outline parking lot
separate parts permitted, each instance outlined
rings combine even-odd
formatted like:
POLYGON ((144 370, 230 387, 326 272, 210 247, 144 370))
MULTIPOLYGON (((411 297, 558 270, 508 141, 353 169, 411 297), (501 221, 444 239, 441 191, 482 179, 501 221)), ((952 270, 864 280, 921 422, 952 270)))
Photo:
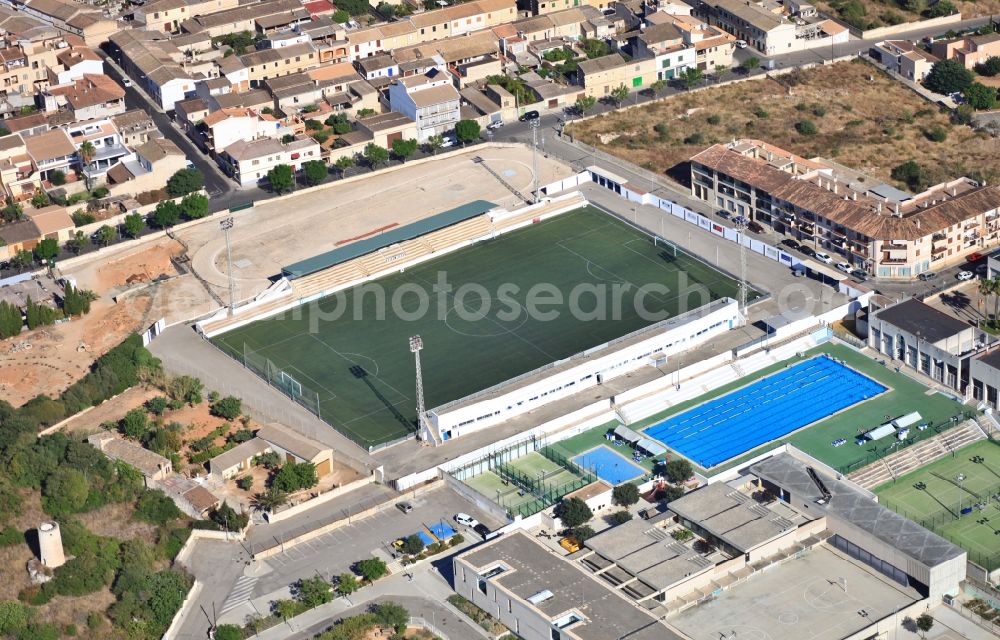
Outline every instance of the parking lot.
MULTIPOLYGON (((380 557, 388 563, 393 560, 392 542, 444 521, 465 538, 467 544, 478 542, 481 538, 468 527, 457 524, 454 520, 454 514, 461 512, 471 515, 492 530, 505 524, 479 511, 463 497, 446 487, 419 494, 415 499, 407 494, 396 502, 409 502, 414 509, 405 515, 399 508, 388 508, 372 516, 350 523, 307 542, 300 543, 262 561, 255 570, 237 579, 220 609, 220 616, 225 614, 227 619, 241 620, 254 610, 250 602, 286 588, 300 578, 319 575, 328 579, 346 572, 359 560, 373 556, 380 557)), ((255 602, 257 608, 268 603, 255 602)))

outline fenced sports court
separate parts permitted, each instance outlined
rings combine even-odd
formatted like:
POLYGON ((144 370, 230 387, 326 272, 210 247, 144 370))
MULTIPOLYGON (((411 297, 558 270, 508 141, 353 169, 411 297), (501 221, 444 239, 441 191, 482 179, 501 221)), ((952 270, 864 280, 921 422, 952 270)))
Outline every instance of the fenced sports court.
POLYGON ((505 449, 488 454, 451 472, 452 476, 498 504, 512 514, 531 515, 554 504, 563 496, 590 484, 598 478, 594 474, 534 439, 528 439, 505 449))
POLYGON ((723 297, 736 298, 738 285, 731 277, 595 208, 587 206, 410 267, 401 272, 213 337, 213 343, 366 449, 415 432, 416 410, 413 356, 409 349, 409 337, 419 334, 423 340, 422 360, 426 406, 432 409, 653 324, 637 308, 672 317, 723 297), (579 303, 585 310, 598 309, 605 317, 576 318, 564 304, 556 317, 534 317, 527 314, 529 293, 540 284, 556 288, 567 302, 575 288, 626 287, 615 317, 612 309, 599 309, 592 295, 579 303), (453 290, 444 293, 445 313, 439 318, 437 284, 442 272, 453 290), (415 313, 421 306, 413 287, 432 295, 426 313, 415 313), (654 283, 667 286, 670 293, 640 292, 639 288, 654 283), (457 296, 463 286, 468 295, 457 296))
POLYGON ((581 454, 574 456, 572 460, 584 468, 590 470, 603 480, 614 486, 642 477, 647 473, 645 469, 630 461, 605 445, 600 445, 581 454))
POLYGON ((647 428, 645 433, 685 456, 704 468, 709 468, 770 441, 778 439, 809 424, 826 418, 846 408, 874 397, 887 390, 885 386, 827 356, 819 356, 791 366, 772 375, 647 428))
POLYGON ((951 455, 875 489, 881 504, 918 523, 966 550, 970 560, 990 571, 1000 567, 1000 444, 991 440, 983 440, 955 452, 951 455))

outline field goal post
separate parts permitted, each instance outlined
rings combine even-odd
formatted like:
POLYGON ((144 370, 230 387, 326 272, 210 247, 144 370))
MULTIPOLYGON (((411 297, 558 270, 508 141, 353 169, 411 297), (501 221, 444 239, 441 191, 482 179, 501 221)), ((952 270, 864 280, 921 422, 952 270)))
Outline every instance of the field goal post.
POLYGON ((283 370, 279 370, 278 373, 277 383, 283 387, 289 394, 298 397, 302 397, 302 386, 300 382, 295 379, 292 375, 283 370))

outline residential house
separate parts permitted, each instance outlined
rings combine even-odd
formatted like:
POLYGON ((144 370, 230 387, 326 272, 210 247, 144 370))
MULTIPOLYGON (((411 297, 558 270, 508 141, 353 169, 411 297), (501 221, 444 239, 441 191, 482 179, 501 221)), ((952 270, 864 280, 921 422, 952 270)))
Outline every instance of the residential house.
POLYGON ((101 178, 108 169, 130 153, 123 143, 121 138, 113 122, 107 118, 103 118, 75 123, 66 128, 78 152, 83 144, 89 142, 94 150, 94 154, 86 166, 82 166, 82 170, 90 179, 95 180, 101 178))
POLYGON ((414 76, 397 79, 389 87, 389 97, 392 110, 401 113, 417 123, 417 141, 424 142, 433 135, 441 135, 453 129, 460 118, 460 95, 446 75, 438 73, 432 77, 426 76, 414 76))
POLYGON ((0 179, 5 197, 17 202, 30 199, 41 187, 41 180, 22 137, 18 133, 0 137, 0 179))
POLYGON ((35 223, 26 218, 18 221, 0 224, 0 255, 8 259, 14 256, 21 251, 30 251, 37 246, 42 237, 41 233, 35 223))
POLYGON ((95 76, 104 76, 104 65, 102 59, 94 51, 87 47, 78 46, 61 50, 55 55, 58 63, 47 68, 49 85, 54 86, 65 85, 81 79, 88 75, 95 76))
POLYGON ((187 159, 183 151, 167 138, 150 138, 147 142, 136 147, 134 153, 109 169, 106 174, 107 184, 112 196, 133 195, 163 188, 172 175, 187 166, 187 159))
POLYGON ((180 25, 181 30, 188 33, 200 33, 215 37, 230 34, 237 34, 245 31, 252 33, 258 32, 257 20, 284 14, 289 17, 296 12, 302 10, 302 4, 297 0, 266 0, 248 4, 239 4, 235 3, 223 10, 215 12, 188 16, 180 25))
POLYGON ((134 109, 112 117, 111 119, 119 133, 123 144, 132 148, 144 143, 151 138, 158 138, 163 136, 152 119, 143 109, 134 109))
POLYGON ((247 69, 250 86, 254 88, 260 87, 267 78, 283 76, 313 68, 319 65, 317 54, 311 42, 278 49, 266 49, 240 56, 240 60, 247 69))
POLYGON ((72 113, 75 120, 88 120, 113 116, 125 112, 124 89, 107 75, 85 75, 84 77, 65 85, 51 87, 41 95, 46 110, 68 109, 72 113))
POLYGON ((849 32, 847 28, 830 19, 819 19, 814 16, 793 18, 783 13, 784 8, 778 3, 753 2, 749 0, 701 0, 694 14, 705 19, 747 43, 765 55, 775 55, 810 49, 826 47, 847 42, 849 38, 849 32))
POLYGON ((86 438, 88 442, 111 459, 124 462, 138 470, 143 476, 147 487, 156 482, 165 478, 173 473, 172 466, 170 460, 143 447, 139 444, 123 438, 118 434, 108 431, 101 431, 86 438))
POLYGON ((311 138, 300 137, 286 144, 273 138, 264 138, 253 140, 241 140, 226 147, 219 155, 219 161, 224 171, 242 186, 253 186, 265 179, 269 171, 279 165, 287 165, 292 167, 294 171, 299 171, 303 163, 312 160, 322 160, 320 145, 311 138))
POLYGON ((67 132, 63 129, 57 128, 38 134, 24 137, 25 144, 27 153, 32 160, 40 175, 41 180, 48 180, 54 171, 62 171, 67 174, 73 170, 73 166, 78 164, 77 149, 67 132))
POLYGON ((6 32, 0 41, 0 99, 13 110, 34 104, 34 93, 46 89, 52 81, 49 69, 61 69, 60 55, 78 48, 81 52, 90 50, 81 45, 71 48, 66 41, 65 34, 51 25, 27 16, 8 7, 0 6, 0 29, 6 32))
POLYGON ((267 88, 274 99, 274 107, 287 114, 297 113, 304 107, 324 102, 336 112, 351 112, 362 109, 379 109, 378 93, 362 77, 351 64, 346 62, 321 67, 279 78, 272 78, 266 81, 267 88))
POLYGON ((875 44, 872 48, 871 55, 889 70, 915 82, 922 82, 931 69, 938 58, 907 40, 887 40, 875 44))
POLYGON ((28 208, 25 213, 26 217, 32 221, 39 230, 40 238, 55 240, 60 244, 69 240, 75 229, 75 224, 68 212, 66 207, 54 204, 39 208, 28 208))
POLYGON ((392 79, 399 75, 399 67, 397 61, 389 54, 381 54, 370 57, 362 58, 355 61, 354 64, 359 73, 368 81, 379 79, 392 79))
POLYGON ((251 109, 259 113, 268 108, 273 109, 273 98, 266 89, 261 88, 238 93, 232 92, 215 94, 209 97, 206 102, 212 112, 221 109, 251 109))
POLYGON ((189 70, 184 66, 185 56, 162 32, 132 29, 115 34, 111 39, 111 47, 121 65, 136 84, 148 94, 164 110, 172 110, 175 102, 190 96, 195 91, 195 82, 189 70))
POLYGON ((690 158, 691 194, 718 209, 722 209, 769 226, 811 248, 840 254, 844 261, 884 279, 910 280, 922 273, 964 261, 967 255, 1000 243, 1000 187, 960 178, 938 184, 914 195, 853 171, 846 172, 819 159, 808 160, 769 144, 754 140, 737 140, 730 143, 714 145, 690 158))
POLYGON ((931 44, 931 53, 939 59, 955 59, 970 70, 990 57, 1000 57, 1000 32, 979 35, 969 36, 937 41, 931 44))
POLYGON ((95 47, 107 41, 122 28, 116 21, 105 18, 102 11, 71 0, 11 0, 11 4, 17 9, 27 15, 49 24, 61 31, 80 37, 87 46, 95 47))
POLYGON ((694 48, 697 69, 710 74, 718 67, 732 68, 734 64, 733 55, 735 51, 736 37, 717 27, 711 25, 701 19, 685 14, 670 14, 661 10, 650 15, 647 19, 648 25, 654 25, 668 23, 680 30, 685 44, 694 48))
MULTIPOLYGON (((577 84, 582 86, 585 94, 599 99, 610 95, 615 88, 625 86, 630 91, 637 91, 655 81, 662 69, 657 69, 656 58, 637 59, 626 61, 618 52, 605 56, 579 62, 577 74, 577 84)), ((664 58, 668 58, 670 54, 664 54, 664 58)))
POLYGON ((185 21, 196 16, 204 16, 235 8, 239 5, 239 0, 153 0, 136 5, 133 10, 133 21, 136 28, 175 34, 180 32, 180 25, 185 21))
POLYGON ((635 53, 634 58, 639 59, 650 58, 654 59, 657 80, 664 80, 668 81, 678 77, 687 70, 696 68, 697 64, 696 48, 685 42, 684 32, 671 23, 663 23, 646 27, 630 38, 635 53))
POLYGON ((381 114, 360 118, 356 122, 358 131, 370 136, 372 142, 377 145, 389 149, 394 141, 398 140, 417 139, 417 126, 415 122, 403 114, 395 112, 381 114))
POLYGON ((240 57, 233 55, 216 60, 219 76, 218 78, 209 78, 204 81, 207 85, 208 94, 212 95, 231 92, 244 92, 250 89, 249 69, 244 64, 240 57))
POLYGON ((175 103, 175 118, 188 136, 193 136, 196 128, 210 113, 209 107, 204 99, 200 98, 192 98, 175 103))
POLYGON ((261 115, 251 109, 239 108, 225 108, 208 114, 201 122, 199 129, 204 141, 205 148, 211 153, 218 153, 238 141, 249 141, 261 138, 272 138, 281 136, 281 130, 280 123, 271 116, 261 115))

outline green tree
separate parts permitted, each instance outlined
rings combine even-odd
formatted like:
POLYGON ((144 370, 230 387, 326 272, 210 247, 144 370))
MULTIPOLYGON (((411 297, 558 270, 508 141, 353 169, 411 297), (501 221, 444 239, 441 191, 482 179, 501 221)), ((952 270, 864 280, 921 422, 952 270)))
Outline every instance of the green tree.
POLYGON ((406 159, 414 155, 417 149, 417 141, 414 139, 398 139, 393 141, 392 146, 392 154, 405 163, 406 159))
POLYGON ((935 622, 933 616, 928 613, 922 613, 915 621, 918 629, 922 634, 923 638, 933 627, 935 622))
POLYGON ((308 608, 313 608, 331 601, 333 597, 331 586, 326 580, 319 576, 309 578, 305 578, 301 579, 294 585, 293 592, 296 599, 303 605, 308 608))
POLYGON ((235 420, 242 412, 242 404, 240 398, 233 396, 227 396, 219 399, 210 406, 210 414, 229 420, 235 420))
POLYGON ((181 201, 179 206, 186 218, 191 220, 203 218, 208 215, 209 207, 209 201, 208 197, 200 193, 191 193, 184 197, 181 201))
POLYGON ((319 482, 314 463, 306 461, 299 463, 290 460, 282 466, 275 475, 272 481, 272 487, 279 491, 290 493, 302 489, 311 488, 319 482))
POLYGON ((575 108, 581 115, 585 115, 587 111, 588 111, 596 105, 596 97, 585 95, 578 98, 575 104, 575 108))
POLYGON ((90 483, 85 475, 78 469, 67 467, 57 467, 45 480, 42 491, 42 505, 45 512, 54 515, 65 515, 81 511, 86 503, 90 489, 90 483))
POLYGON ((204 180, 202 175, 198 170, 191 168, 186 168, 177 171, 167 182, 167 191, 170 196, 175 197, 180 197, 192 192, 202 189, 204 185, 204 180))
POLYGON ((223 624, 216 627, 214 638, 216 640, 243 640, 244 637, 242 628, 236 625, 230 624, 223 624))
POLYGON ((571 529, 575 528, 587 522, 594 516, 589 506, 583 500, 574 497, 563 500, 556 505, 555 510, 555 514, 561 521, 564 527, 571 529))
POLYGON ((2 210, 0 210, 0 217, 5 222, 14 222, 23 218, 23 208, 19 203, 8 200, 6 204, 2 210))
POLYGON ((661 78, 651 83, 649 88, 651 92, 654 97, 658 97, 668 86, 668 81, 661 78))
POLYGON ((55 186, 61 186, 65 184, 66 180, 66 175, 64 171, 58 170, 53 170, 49 175, 49 179, 51 183, 55 186))
POLYGON ((92 142, 88 141, 85 141, 78 147, 77 152, 80 160, 84 175, 86 184, 88 191, 91 188, 88 167, 91 161, 96 155, 96 149, 92 142))
POLYGON ((924 190, 928 184, 928 179, 922 167, 912 160, 909 160, 893 168, 891 172, 892 179, 905 183, 912 191, 919 192, 924 190))
POLYGON ((47 206, 50 204, 50 200, 47 194, 41 191, 40 191, 31 198, 32 207, 37 208, 42 208, 47 206))
POLYGON ((748 74, 759 68, 761 63, 760 59, 756 57, 752 56, 745 60, 740 64, 740 68, 743 72, 748 74))
POLYGON ((424 550, 425 545, 422 539, 417 534, 412 534, 404 539, 401 550, 408 555, 416 555, 420 553, 424 550))
POLYGON ((272 487, 263 492, 256 493, 251 497, 250 505, 253 510, 260 513, 272 513, 278 508, 287 504, 287 494, 284 492, 272 487))
POLYGON ((481 132, 480 126, 477 121, 464 119, 457 122, 455 128, 456 139, 464 145, 468 143, 473 142, 479 139, 481 132))
POLYGON ((334 165, 340 173, 342 178, 345 177, 347 170, 355 165, 355 161, 353 157, 349 156, 342 156, 335 161, 334 165))
POLYGON ((702 71, 696 67, 690 67, 679 73, 679 79, 686 89, 689 90, 697 86, 702 82, 704 75, 702 71))
POLYGON ((958 11, 955 5, 949 0, 939 0, 923 12, 926 17, 931 18, 935 18, 953 14, 958 11))
POLYGON ((596 535, 594 529, 588 525, 582 525, 573 528, 571 531, 571 535, 577 539, 578 541, 582 543, 596 535))
POLYGON ((817 135, 818 131, 816 124, 809 120, 801 120, 796 122, 794 126, 799 135, 809 136, 817 135))
POLYGON ((394 629, 397 634, 402 634, 405 630, 409 622, 410 614, 408 610, 399 604, 389 601, 376 604, 372 610, 376 617, 377 622, 381 627, 394 629))
POLYGON ((663 472, 669 481, 678 484, 685 482, 693 476, 693 469, 691 464, 686 459, 678 458, 674 458, 665 463, 663 472))
POLYGON ((125 216, 123 223, 123 227, 126 234, 133 238, 137 238, 145 227, 146 226, 145 221, 142 215, 138 213, 133 213, 125 216))
POLYGON ((181 209, 177 204, 169 200, 165 200, 158 203, 153 213, 152 220, 157 227, 164 229, 175 225, 179 221, 181 214, 181 209))
POLYGON ((163 525, 183 515, 172 499, 160 490, 146 490, 140 496, 136 504, 134 514, 137 519, 154 524, 163 525))
POLYGON ((612 491, 612 499, 613 503, 619 506, 627 507, 636 504, 640 497, 637 485, 630 482, 626 482, 615 487, 612 491))
POLYGON ((580 43, 585 53, 589 59, 593 59, 608 55, 611 53, 610 47, 605 41, 597 39, 584 39, 580 43))
POLYGON ((342 24, 348 22, 350 18, 350 14, 346 11, 342 10, 338 10, 333 14, 332 19, 335 23, 342 24))
POLYGON ((727 65, 718 65, 713 69, 713 74, 716 78, 718 82, 723 82, 728 75, 730 71, 730 67, 727 65))
POLYGON ((11 265, 21 269, 26 269, 31 267, 34 261, 33 253, 28 250, 20 250, 15 253, 11 260, 11 265))
POLYGON ((18 335, 21 331, 23 326, 22 312, 17 306, 5 301, 0 301, 0 339, 4 339, 18 335))
POLYGON ((626 510, 620 510, 612 514, 610 518, 612 526, 615 526, 623 524, 632 520, 633 518, 632 514, 626 510))
POLYGON ((303 163, 303 172, 305 181, 308 185, 313 186, 320 184, 328 175, 328 168, 326 163, 321 160, 313 160, 303 163))
POLYGON ((66 243, 67 250, 77 255, 80 253, 87 243, 87 237, 82 231, 76 230, 66 243))
POLYGON ((973 82, 964 90, 963 95, 970 106, 977 110, 991 110, 996 108, 997 104, 997 89, 978 82, 973 82))
POLYGON ((376 169, 381 165, 386 163, 389 157, 389 153, 387 149, 374 143, 368 143, 362 151, 362 155, 367 163, 372 169, 376 169))
POLYGON ((623 84, 622 84, 610 90, 609 96, 615 103, 617 107, 621 107, 622 103, 629 97, 629 89, 623 84))
POLYGON ((436 152, 442 148, 444 144, 444 140, 443 136, 439 135, 431 135, 425 143, 426 148, 433 154, 431 155, 436 155, 436 152))
POLYGON ((272 190, 279 194, 292 191, 294 184, 294 174, 291 166, 283 164, 279 164, 272 168, 267 174, 267 178, 272 190))
POLYGON ((939 60, 934 64, 924 80, 924 86, 930 90, 940 94, 948 94, 964 91, 973 81, 973 74, 962 63, 952 59, 939 60))
POLYGON ((127 412, 120 422, 119 428, 122 434, 130 438, 140 441, 149 429, 148 417, 144 408, 136 408, 127 412))
POLYGON ((174 401, 187 403, 193 406, 202 402, 203 384, 198 378, 184 375, 172 378, 167 385, 166 391, 169 397, 174 401))
POLYGON ((384 561, 376 557, 360 560, 356 566, 358 572, 363 579, 368 582, 372 582, 387 574, 388 569, 384 561))
POLYGON ((39 242, 34 249, 34 253, 39 262, 44 262, 56 257, 59 251, 58 240, 51 238, 45 238, 39 242))
POLYGON ((340 575, 337 580, 336 592, 340 595, 350 595, 360 588, 357 578, 353 573, 348 572, 340 575))
POLYGON ((989 77, 995 76, 1000 74, 1000 56, 990 56, 983 62, 976 65, 975 69, 978 74, 989 77))
POLYGON ((95 239, 98 245, 107 246, 116 238, 117 234, 114 228, 108 225, 102 225, 95 234, 95 239))

